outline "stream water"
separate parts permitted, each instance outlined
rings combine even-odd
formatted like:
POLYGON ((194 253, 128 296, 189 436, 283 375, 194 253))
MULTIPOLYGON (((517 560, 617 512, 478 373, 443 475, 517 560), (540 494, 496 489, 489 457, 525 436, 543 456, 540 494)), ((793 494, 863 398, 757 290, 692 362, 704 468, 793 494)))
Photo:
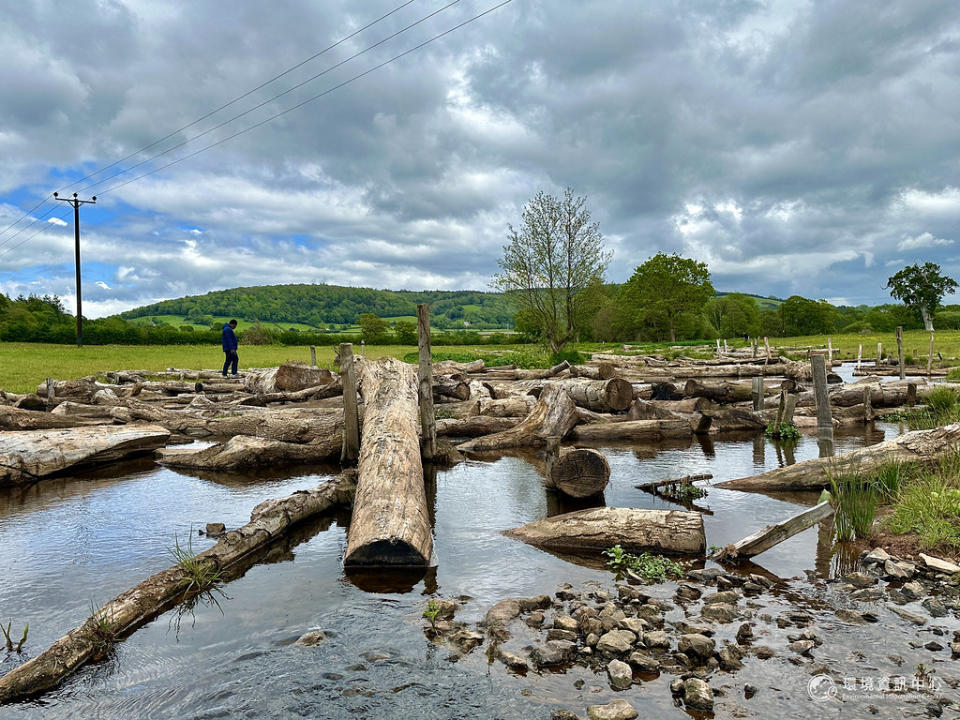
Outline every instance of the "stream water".
MULTIPOLYGON (((426 641, 421 629, 425 595, 470 596, 458 620, 477 621, 491 604, 504 597, 551 593, 560 582, 597 581, 612 585, 610 572, 571 563, 502 536, 501 531, 569 508, 545 491, 535 466, 516 456, 489 462, 468 462, 438 474, 433 494, 436 568, 401 593, 383 577, 364 578, 359 587, 341 572, 347 518, 329 518, 309 526, 228 585, 218 604, 202 604, 182 616, 171 610, 119 644, 110 661, 85 668, 39 701, 0 707, 0 718, 344 718, 549 718, 551 708, 564 707, 582 713, 585 706, 613 697, 604 679, 580 668, 565 674, 514 676, 498 663, 488 667, 482 648, 454 663, 449 650, 426 641), (330 638, 313 649, 292 644, 302 633, 320 627, 330 638), (581 690, 573 684, 578 676, 587 682, 581 690)), ((45 481, 33 487, 0 492, 0 620, 13 622, 13 635, 30 623, 26 655, 39 652, 90 614, 92 608, 173 562, 170 552, 176 541, 199 551, 211 543, 195 531, 211 520, 241 526, 257 502, 318 484, 332 469, 254 477, 193 476, 157 467, 148 458, 87 475, 45 481)), ((788 453, 762 437, 714 439, 652 446, 605 446, 612 472, 607 504, 640 507, 678 507, 634 488, 642 480, 711 472, 717 482, 818 455, 816 439, 806 436, 788 453)), ((770 497, 712 488, 697 504, 713 513, 705 517, 708 544, 723 545, 790 514, 816 497, 770 497)), ((828 533, 813 527, 757 558, 763 568, 782 577, 802 576, 809 570, 824 578, 837 570, 828 533)), ((623 693, 645 717, 687 717, 673 705, 665 677, 623 693)), ((837 436, 838 452, 898 433, 896 426, 880 424, 837 436)), ((770 689, 749 702, 750 716, 795 716, 770 689)), ((750 661, 741 675, 758 685, 783 686, 775 664, 750 661)), ((865 627, 854 643, 857 647, 890 642, 890 627, 865 627)), ((18 661, 13 655, 0 668, 4 672, 18 661)), ((798 716, 809 716, 809 705, 795 708, 798 716)), ((658 591, 668 598, 672 591, 667 584, 658 591)))

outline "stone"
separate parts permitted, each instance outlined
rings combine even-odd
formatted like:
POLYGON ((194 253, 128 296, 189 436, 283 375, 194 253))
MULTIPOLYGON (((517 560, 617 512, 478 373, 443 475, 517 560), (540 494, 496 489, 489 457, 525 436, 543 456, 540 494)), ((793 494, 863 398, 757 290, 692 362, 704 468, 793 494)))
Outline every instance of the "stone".
POLYGON ((690 657, 686 654, 681 652, 674 652, 673 655, 674 663, 684 668, 693 668, 693 662, 690 657))
POLYGON ((737 671, 743 667, 742 661, 742 652, 737 646, 726 646, 719 651, 719 667, 725 671, 732 672, 737 671))
POLYGON ((705 568, 688 571, 687 578, 694 581, 709 584, 715 581, 723 572, 717 568, 705 568))
POLYGON ((641 672, 650 673, 654 673, 659 672, 661 665, 659 661, 651 656, 635 650, 628 658, 628 663, 634 668, 641 672))
POLYGON ((595 647, 599 640, 599 635, 595 633, 590 633, 585 640, 585 644, 590 647, 595 647))
POLYGON ((703 597, 703 602, 705 605, 717 603, 723 603, 735 605, 739 601, 740 597, 738 593, 732 590, 728 590, 711 594, 703 597))
POLYGON ((588 617, 580 622, 580 632, 585 635, 592 634, 602 635, 604 631, 603 624, 598 617, 588 617))
POLYGON ((960 566, 952 562, 924 554, 920 552, 919 556, 921 560, 927 568, 950 575, 960 572, 960 566))
POLYGON ((633 720, 638 717, 638 713, 627 701, 620 699, 616 699, 605 705, 593 705, 587 707, 587 715, 590 720, 633 720))
POLYGON ((670 639, 667 633, 663 631, 652 631, 644 633, 643 638, 643 644, 650 649, 669 649, 671 644, 670 639))
POLYGON ((745 699, 750 699, 757 694, 758 690, 757 686, 753 685, 747 682, 744 686, 744 695, 745 699))
POLYGON ((844 579, 858 589, 870 587, 878 582, 877 578, 862 572, 854 572, 844 578, 844 579))
POLYGON ((685 680, 683 688, 683 701, 686 708, 708 713, 713 711, 713 694, 706 682, 699 678, 693 677, 685 680))
POLYGON ((736 634, 736 639, 739 644, 748 644, 754 638, 752 628, 749 623, 742 623, 736 634))
POLYGON ((808 655, 812 649, 817 645, 813 640, 798 640, 793 642, 789 643, 788 647, 791 651, 801 655, 808 655))
POLYGON ((884 564, 884 572, 887 577, 896 580, 903 580, 911 578, 914 574, 916 568, 911 564, 900 561, 896 561, 889 559, 884 564))
POLYGON ((892 558, 892 556, 882 548, 877 547, 864 556, 863 561, 865 563, 884 563, 892 558))
POLYGON ((578 636, 576 632, 554 628, 548 629, 547 640, 561 640, 573 642, 576 642, 578 636))
POLYGON ((299 637, 295 642, 296 645, 307 647, 313 647, 318 645, 328 639, 327 634, 320 630, 314 630, 306 633, 299 637))
POLYGON ((844 608, 836 611, 835 616, 841 621, 848 624, 859 625, 867 624, 866 622, 859 612, 844 608))
POLYGON ((754 648, 754 655, 759 659, 764 660, 772 658, 776 656, 776 653, 770 648, 766 646, 758 646, 754 648))
POLYGON ((950 643, 950 647, 952 659, 960 658, 960 641, 955 641, 950 643))
POLYGON ((537 612, 532 613, 523 620, 529 626, 535 628, 541 627, 545 621, 545 615, 541 612, 537 611, 537 612))
POLYGON ((551 601, 549 596, 545 594, 543 594, 529 598, 521 598, 517 599, 521 612, 529 612, 535 610, 542 610, 550 607, 551 601))
POLYGON ((947 615, 947 609, 943 603, 936 598, 930 597, 924 600, 921 604, 923 608, 927 610, 932 617, 937 618, 943 617, 947 615))
POLYGON ((678 651, 690 656, 694 656, 702 661, 712 656, 715 651, 715 641, 703 635, 697 634, 686 634, 681 636, 678 642, 678 651))
POLYGON ((907 582, 900 589, 901 593, 911 600, 917 600, 925 594, 925 589, 919 582, 907 582))
POLYGON ((500 650, 498 654, 499 659, 509 668, 514 671, 520 672, 528 670, 528 664, 524 658, 519 655, 508 651, 500 650))
POLYGON ((443 619, 452 619, 454 616, 457 608, 457 604, 454 600, 446 599, 433 599, 434 607, 437 611, 436 618, 443 619))
POLYGON ((632 632, 639 637, 648 628, 648 624, 642 618, 632 618, 628 617, 620 621, 619 628, 632 632))
POLYGON ((564 615, 559 615, 554 618, 553 627, 559 629, 574 632, 574 633, 578 631, 579 627, 577 620, 572 617, 564 615))
POLYGON ((925 649, 936 652, 943 650, 945 646, 934 640, 932 640, 923 645, 925 649))
POLYGON ((649 598, 649 596, 638 589, 628 585, 617 585, 618 596, 623 601, 638 600, 645 603, 649 598))
POLYGON ((551 714, 551 720, 581 720, 581 718, 573 712, 561 709, 553 710, 551 714))
POLYGON ((602 653, 610 655, 618 655, 628 653, 638 638, 635 634, 626 630, 612 630, 603 634, 600 638, 596 646, 597 650, 602 653))
POLYGON ((622 690, 629 688, 632 684, 633 680, 631 666, 620 660, 614 659, 607 665, 607 671, 610 681, 611 686, 615 689, 622 690))
POLYGON ((520 615, 521 611, 520 602, 514 598, 508 598, 498 602, 489 609, 481 623, 483 626, 506 625, 512 620, 520 615))
POLYGON ((675 596, 678 600, 691 601, 699 599, 702 595, 702 591, 690 584, 682 584, 678 586, 675 596))
POLYGON ((538 667, 554 666, 564 664, 568 662, 572 659, 576 647, 574 643, 566 641, 555 640, 548 641, 543 645, 535 647, 531 654, 531 658, 538 667))
POLYGON ((702 616, 708 619, 721 623, 726 623, 733 622, 737 617, 737 611, 735 606, 725 603, 720 602, 708 604, 701 611, 702 616))
POLYGON ((764 591, 765 587, 753 582, 748 582, 743 585, 743 591, 747 594, 752 595, 756 595, 760 594, 764 591))
POLYGON ((209 537, 217 538, 224 534, 226 530, 224 523, 207 523, 205 527, 205 534, 209 537))
POLYGON ((452 636, 451 641, 464 653, 468 653, 480 645, 484 641, 484 636, 481 632, 462 630, 452 636))
POLYGON ((883 591, 876 588, 867 588, 863 589, 857 590, 850 594, 851 599, 862 601, 875 601, 881 599, 883 596, 883 591))

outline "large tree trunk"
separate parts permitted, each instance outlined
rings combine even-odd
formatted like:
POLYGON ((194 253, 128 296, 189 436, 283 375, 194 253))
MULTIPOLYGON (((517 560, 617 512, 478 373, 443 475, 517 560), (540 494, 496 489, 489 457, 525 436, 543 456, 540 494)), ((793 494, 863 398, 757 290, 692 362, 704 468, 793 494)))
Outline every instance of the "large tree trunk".
POLYGON ((78 427, 60 430, 42 430, 0 433, 0 487, 33 482, 45 477, 81 467, 111 462, 134 455, 150 452, 165 445, 170 435, 169 431, 161 427, 149 425, 115 427, 109 426, 78 427))
POLYGON ((706 382, 694 379, 688 379, 684 386, 684 395, 692 398, 701 397, 726 404, 751 400, 752 396, 752 383, 748 382, 717 381, 711 382, 706 382))
POLYGON ((317 462, 334 459, 340 454, 342 442, 339 434, 315 443, 292 443, 247 436, 236 436, 226 442, 199 449, 189 447, 175 448, 164 448, 156 452, 158 464, 176 467, 212 470, 233 470, 258 467, 317 462))
POLYGON ((481 400, 480 405, 479 414, 491 417, 526 417, 534 405, 536 400, 530 396, 514 396, 500 400, 481 400))
POLYGON ((609 482, 610 468, 605 456, 596 450, 583 448, 562 449, 558 456, 548 461, 546 475, 547 485, 554 488, 567 495, 577 498, 589 497, 603 492, 609 482))
POLYGON ((954 454, 960 439, 960 422, 938 428, 911 432, 879 444, 857 449, 835 457, 819 458, 804 461, 758 475, 718 483, 718 487, 749 491, 807 490, 816 490, 830 486, 830 474, 847 473, 865 474, 885 464, 901 462, 930 463, 954 454))
POLYGON ((563 381, 563 387, 577 405, 598 412, 623 411, 628 409, 633 401, 633 387, 628 381, 617 378, 606 380, 575 379, 563 381))
POLYGON ((472 440, 457 447, 462 452, 473 451, 496 450, 518 447, 545 447, 550 438, 561 439, 567 435, 578 420, 575 403, 559 384, 549 384, 543 390, 536 404, 524 421, 512 429, 472 440))
POLYGON ((666 419, 664 420, 642 420, 606 423, 596 423, 576 426, 570 433, 571 439, 582 441, 624 440, 659 440, 665 438, 692 437, 693 431, 690 422, 686 419, 666 419))
POLYGON ((359 363, 359 383, 365 406, 365 414, 358 466, 358 484, 344 561, 345 566, 426 566, 431 559, 432 539, 418 435, 418 402, 416 369, 391 357, 379 360, 359 363))
POLYGON ((602 507, 576 511, 547 518, 504 532, 507 536, 548 551, 574 555, 597 555, 603 550, 618 544, 627 552, 648 552, 688 555, 703 555, 706 546, 702 515, 694 512, 637 509, 613 507, 602 507))
MULTIPOLYGON (((98 610, 82 625, 72 630, 43 652, 12 670, 0 679, 0 703, 7 703, 31 697, 56 687, 67 677, 86 663, 103 655, 105 646, 130 634, 176 603, 187 598, 187 593, 196 594, 197 589, 190 589, 190 576, 179 564, 158 573, 114 598, 98 610)), ((211 548, 198 554, 196 559, 210 570, 225 570, 256 551, 269 545, 293 526, 338 504, 349 503, 354 485, 353 473, 346 473, 310 490, 301 490, 285 498, 265 501, 254 508, 249 524, 226 534, 211 548)))
POLYGON ((249 392, 257 394, 266 394, 280 392, 294 392, 313 387, 327 385, 333 380, 333 375, 328 370, 311 366, 302 362, 295 361, 284 363, 277 367, 249 373, 245 379, 245 387, 249 392))
MULTIPOLYGON (((72 415, 68 416, 33 410, 28 410, 5 406, 0 406, 0 429, 16 431, 67 428, 87 425, 112 424, 112 418, 92 418, 72 415)), ((106 408, 107 416, 110 408, 106 408)))
POLYGON ((459 419, 441 419, 436 421, 436 431, 438 436, 459 437, 479 437, 502 432, 510 429, 518 425, 523 421, 523 417, 501 417, 481 416, 480 415, 459 419))

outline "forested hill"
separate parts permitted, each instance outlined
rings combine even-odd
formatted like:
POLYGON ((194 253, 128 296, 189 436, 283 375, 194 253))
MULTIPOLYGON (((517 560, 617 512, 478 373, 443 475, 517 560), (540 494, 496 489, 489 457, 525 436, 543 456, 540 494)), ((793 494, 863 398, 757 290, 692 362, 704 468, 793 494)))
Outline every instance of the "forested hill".
POLYGON ((468 327, 476 329, 511 328, 516 308, 502 294, 471 291, 397 291, 327 285, 288 285, 243 287, 165 301, 123 312, 121 316, 126 319, 177 314, 191 321, 207 316, 219 317, 228 316, 249 321, 302 323, 317 328, 354 324, 361 313, 372 313, 384 318, 415 316, 417 303, 430 303, 432 325, 441 328, 468 327))

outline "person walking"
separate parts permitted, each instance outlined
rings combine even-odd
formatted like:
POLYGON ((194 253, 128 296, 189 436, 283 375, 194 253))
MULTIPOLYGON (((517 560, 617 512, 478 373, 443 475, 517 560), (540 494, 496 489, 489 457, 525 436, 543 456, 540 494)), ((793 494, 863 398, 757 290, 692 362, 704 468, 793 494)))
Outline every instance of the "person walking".
POLYGON ((223 325, 222 332, 222 347, 225 354, 225 360, 222 372, 223 378, 228 376, 228 367, 234 377, 238 376, 238 364, 239 360, 237 351, 238 345, 238 340, 235 331, 238 323, 236 319, 233 319, 223 325))

